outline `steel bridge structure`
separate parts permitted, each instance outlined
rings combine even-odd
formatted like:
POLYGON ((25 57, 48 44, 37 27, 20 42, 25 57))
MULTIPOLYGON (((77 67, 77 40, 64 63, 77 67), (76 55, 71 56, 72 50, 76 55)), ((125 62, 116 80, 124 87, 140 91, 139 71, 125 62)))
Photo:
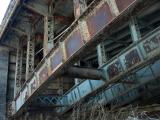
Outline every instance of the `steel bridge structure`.
POLYGON ((109 108, 117 108, 131 104, 136 105, 146 105, 155 103, 159 104, 160 86, 160 0, 11 0, 0 29, 0 68, 0 72, 0 83, 3 87, 0 90, 3 94, 0 93, 0 97, 6 98, 0 104, 0 119, 33 120, 47 120, 49 115, 52 119, 56 118, 63 119, 62 115, 70 114, 73 108, 80 103, 88 108, 94 105, 101 104, 109 108))

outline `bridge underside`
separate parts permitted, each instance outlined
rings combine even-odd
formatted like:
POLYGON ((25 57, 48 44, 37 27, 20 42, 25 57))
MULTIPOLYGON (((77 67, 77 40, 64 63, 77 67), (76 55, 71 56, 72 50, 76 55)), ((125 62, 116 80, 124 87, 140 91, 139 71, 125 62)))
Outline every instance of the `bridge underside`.
MULTIPOLYGON (((93 109, 101 109, 95 106, 101 106, 108 111, 113 111, 125 106, 129 105, 142 107, 147 105, 156 104, 156 111, 159 111, 160 79, 160 4, 160 0, 72 0, 12 0, 7 11, 2 24, 0 34, 0 46, 6 55, 2 55, 2 65, 8 66, 4 68, 3 75, 2 83, 6 89, 2 88, 5 94, 4 98, 8 98, 2 104, 7 104, 7 109, 2 112, 3 116, 7 113, 7 118, 19 120, 27 120, 70 119, 74 112, 78 113, 81 111, 79 119, 84 119, 82 113, 85 112, 86 119, 90 116, 93 109)), ((94 116, 98 114, 96 110, 94 116)), ((0 53, 0 62, 1 60, 1 51, 0 53)))

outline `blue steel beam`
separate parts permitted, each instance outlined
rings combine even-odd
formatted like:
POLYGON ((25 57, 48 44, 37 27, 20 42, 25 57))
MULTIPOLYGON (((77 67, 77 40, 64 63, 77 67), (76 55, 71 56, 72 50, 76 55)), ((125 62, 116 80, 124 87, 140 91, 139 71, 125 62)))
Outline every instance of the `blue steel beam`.
MULTIPOLYGON (((117 77, 118 78, 114 77, 118 80, 118 79, 128 81, 135 82, 135 84, 131 84, 117 83, 112 83, 112 86, 108 86, 108 88, 105 87, 107 87, 103 81, 98 81, 88 80, 81 83, 76 86, 74 86, 71 90, 66 93, 64 98, 62 97, 60 101, 57 103, 62 103, 65 101, 64 105, 65 104, 69 104, 67 105, 71 107, 67 107, 59 108, 58 112, 65 112, 70 109, 73 105, 77 104, 77 102, 82 100, 84 98, 95 93, 95 91, 101 91, 103 90, 106 95, 107 101, 105 99, 104 101, 108 103, 112 101, 112 103, 115 104, 113 101, 117 101, 119 97, 120 96, 125 95, 122 97, 120 97, 120 99, 119 103, 121 103, 123 101, 127 103, 129 101, 125 101, 126 96, 130 96, 126 100, 133 100, 140 96, 141 94, 139 91, 139 89, 143 88, 144 84, 147 84, 152 81, 159 79, 160 68, 160 64, 159 55, 158 56, 156 59, 152 59, 150 62, 152 63, 145 63, 142 67, 137 69, 133 69, 133 71, 130 71, 130 74, 125 74, 122 72, 124 75, 119 78, 117 77)), ((160 28, 157 28, 157 29, 153 31, 144 37, 145 39, 138 41, 137 49, 141 49, 141 52, 139 52, 144 58, 141 59, 146 59, 146 53, 142 49, 143 44, 139 44, 140 42, 144 43, 144 46, 146 50, 151 50, 151 51, 156 49, 159 50, 158 48, 159 44, 158 44, 160 39, 159 38, 160 28), (154 41, 153 43, 150 41, 154 41)), ((131 51, 128 49, 126 50, 122 52, 125 52, 120 54, 115 57, 115 59, 120 60, 125 54, 127 50, 129 51, 131 51), (117 56, 121 57, 119 58, 117 58, 117 56)), ((104 65, 103 64, 103 68, 106 72, 106 70, 111 67, 107 67, 112 63, 111 61, 104 65)), ((133 58, 131 56, 129 61, 128 62, 133 62, 131 59, 138 59, 134 56, 133 58)), ((107 82, 110 83, 111 83, 112 80, 108 79, 107 82)), ((115 68, 120 70, 120 68, 119 67, 115 68)), ((113 63, 114 63, 114 61, 116 60, 112 59, 113 63)), ((94 102, 96 98, 94 96, 94 102)), ((116 75, 114 76, 118 76, 119 73, 116 75)), ((128 66, 127 60, 126 61, 126 62, 128 66)), ((112 68, 114 67, 113 65, 112 68)))

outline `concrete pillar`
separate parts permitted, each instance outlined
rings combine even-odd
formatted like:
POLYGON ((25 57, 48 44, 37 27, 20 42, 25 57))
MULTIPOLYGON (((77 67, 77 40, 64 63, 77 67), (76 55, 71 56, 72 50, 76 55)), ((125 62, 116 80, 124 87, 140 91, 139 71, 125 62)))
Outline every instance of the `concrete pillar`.
POLYGON ((9 55, 9 51, 5 49, 1 48, 0 49, 0 120, 6 120, 6 115, 5 117, 6 113, 6 101, 7 87, 8 71, 8 67, 9 55))

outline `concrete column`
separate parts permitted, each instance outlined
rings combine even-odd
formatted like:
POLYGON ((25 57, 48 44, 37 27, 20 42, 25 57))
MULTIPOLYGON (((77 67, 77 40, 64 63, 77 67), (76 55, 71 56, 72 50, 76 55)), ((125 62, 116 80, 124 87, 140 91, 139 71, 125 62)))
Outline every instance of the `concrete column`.
POLYGON ((5 49, 1 48, 0 49, 0 120, 6 120, 6 115, 5 117, 6 113, 6 101, 7 87, 8 71, 9 54, 9 51, 5 49))

